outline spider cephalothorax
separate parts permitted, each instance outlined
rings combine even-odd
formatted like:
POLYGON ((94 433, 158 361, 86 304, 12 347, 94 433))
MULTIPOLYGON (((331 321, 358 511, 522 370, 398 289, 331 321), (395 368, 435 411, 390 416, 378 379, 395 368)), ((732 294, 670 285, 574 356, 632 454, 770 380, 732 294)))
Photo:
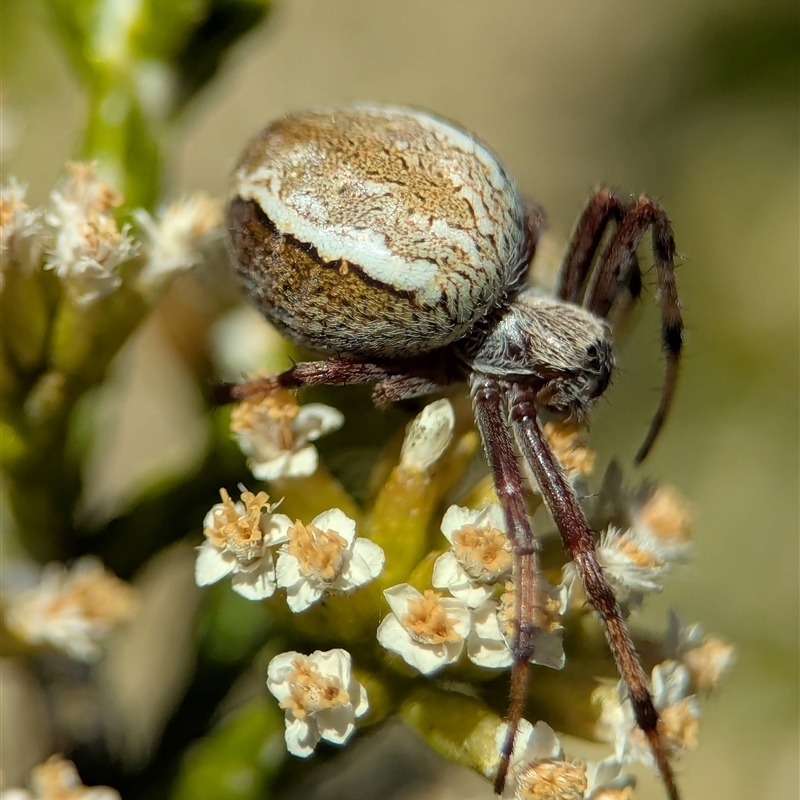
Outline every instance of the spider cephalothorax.
POLYGON ((637 460, 646 456, 662 425, 673 397, 682 338, 682 323, 674 276, 674 239, 664 210, 646 196, 630 204, 605 188, 596 191, 579 221, 562 265, 555 297, 528 287, 524 279, 543 226, 540 211, 526 208, 500 161, 469 132, 425 112, 395 107, 357 106, 293 114, 267 127, 248 147, 234 172, 228 217, 232 260, 249 293, 264 314, 292 341, 332 355, 319 361, 300 363, 282 374, 229 387, 229 398, 238 399, 317 384, 375 383, 375 401, 385 403, 433 393, 456 381, 466 382, 515 555, 516 627, 509 730, 495 784, 502 791, 525 694, 527 668, 537 635, 543 579, 523 497, 524 481, 516 458, 519 451, 531 469, 583 583, 587 597, 601 617, 614 659, 628 688, 637 722, 647 736, 670 798, 678 796, 646 676, 596 554, 593 536, 572 488, 543 435, 539 417, 541 410, 582 418, 607 387, 615 364, 608 316, 638 297, 642 283, 636 253, 644 234, 650 229, 662 312, 662 346, 668 364, 661 401, 637 460))

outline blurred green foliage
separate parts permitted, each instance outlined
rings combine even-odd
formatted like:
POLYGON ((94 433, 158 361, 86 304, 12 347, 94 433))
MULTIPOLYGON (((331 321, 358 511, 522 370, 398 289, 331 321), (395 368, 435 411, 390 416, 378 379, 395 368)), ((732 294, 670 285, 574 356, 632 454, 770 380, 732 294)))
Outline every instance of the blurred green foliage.
POLYGON ((80 158, 97 161, 126 197, 130 206, 151 208, 159 198, 163 149, 171 122, 214 76, 230 48, 268 14, 270 0, 149 0, 130 6, 109 0, 44 0, 74 71, 84 86, 89 100, 89 113, 80 158))

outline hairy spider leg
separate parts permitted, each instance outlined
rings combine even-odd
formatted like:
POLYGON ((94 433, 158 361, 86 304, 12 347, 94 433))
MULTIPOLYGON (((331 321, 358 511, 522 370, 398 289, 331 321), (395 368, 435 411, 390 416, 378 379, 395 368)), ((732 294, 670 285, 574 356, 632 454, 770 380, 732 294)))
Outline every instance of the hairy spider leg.
POLYGON ((264 397, 281 388, 288 389, 296 389, 318 385, 347 385, 377 382, 397 376, 397 367, 391 369, 388 364, 356 361, 349 359, 332 358, 316 361, 302 362, 277 375, 259 377, 233 384, 222 384, 214 389, 214 401, 220 404, 264 397))
POLYGON ((610 225, 617 226, 630 208, 630 204, 606 187, 600 187, 590 198, 576 224, 560 267, 556 289, 556 295, 561 299, 578 304, 582 301, 600 245, 610 225))
POLYGON ((627 203, 603 186, 591 197, 575 228, 560 270, 557 292, 560 298, 580 303, 599 316, 607 318, 625 290, 630 298, 622 306, 629 305, 641 295, 642 279, 636 252, 646 232, 651 231, 661 313, 661 340, 665 361, 665 373, 659 405, 651 420, 650 428, 634 459, 635 463, 641 463, 651 450, 668 415, 677 387, 683 327, 674 266, 675 245, 672 227, 664 210, 652 199, 643 195, 633 204, 627 203), (608 227, 613 224, 615 229, 608 244, 592 267, 608 227))
POLYGON ((533 534, 524 501, 524 480, 518 465, 516 451, 508 429, 508 410, 505 400, 505 391, 499 381, 483 376, 474 375, 469 379, 475 419, 493 479, 496 494, 504 512, 508 534, 513 547, 515 587, 515 636, 511 646, 513 657, 510 704, 507 716, 507 732, 501 751, 501 757, 494 783, 494 791, 499 795, 503 792, 526 697, 529 671, 528 666, 533 654, 537 631, 542 627, 537 622, 540 615, 537 600, 544 597, 543 581, 539 565, 537 542, 533 534))
POLYGON ((659 716, 653 702, 647 677, 612 590, 597 559, 594 538, 573 489, 552 452, 539 424, 534 391, 518 384, 512 384, 507 400, 516 441, 539 486, 544 500, 559 530, 566 552, 575 564, 587 598, 600 616, 618 671, 628 690, 637 724, 646 735, 670 800, 678 800, 679 793, 663 740, 658 729, 659 716))
POLYGON ((665 373, 659 405, 651 421, 650 429, 635 457, 635 463, 641 463, 650 451, 668 415, 676 391, 683 336, 683 325, 675 275, 675 242, 672 227, 664 210, 649 197, 642 195, 623 217, 598 263, 596 280, 587 292, 583 305, 600 317, 607 317, 620 290, 629 285, 631 269, 639 269, 635 259, 638 247, 646 232, 650 229, 658 288, 657 295, 661 309, 661 344, 665 359, 665 373))

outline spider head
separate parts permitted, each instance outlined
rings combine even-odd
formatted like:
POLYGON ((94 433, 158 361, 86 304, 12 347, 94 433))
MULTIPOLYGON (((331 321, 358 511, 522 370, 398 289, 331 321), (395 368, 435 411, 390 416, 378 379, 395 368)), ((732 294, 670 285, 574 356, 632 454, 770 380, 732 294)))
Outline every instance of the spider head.
POLYGON ((536 390, 537 401, 542 407, 561 413, 566 412, 581 417, 607 388, 615 366, 615 358, 608 326, 603 320, 576 304, 556 299, 533 288, 525 288, 506 306, 479 339, 471 338, 461 345, 465 359, 473 371, 496 378, 529 385, 536 390))

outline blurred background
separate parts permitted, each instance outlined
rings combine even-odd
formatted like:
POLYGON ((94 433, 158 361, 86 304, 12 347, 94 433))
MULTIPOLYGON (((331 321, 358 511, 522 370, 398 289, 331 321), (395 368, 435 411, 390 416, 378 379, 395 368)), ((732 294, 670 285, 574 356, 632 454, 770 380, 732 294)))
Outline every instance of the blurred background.
MULTIPOLYGON (((487 141, 517 178, 522 192, 546 208, 553 241, 565 241, 592 188, 603 182, 625 193, 646 192, 661 201, 673 221, 681 259, 678 278, 687 328, 684 366, 675 410, 643 473, 677 486, 694 510, 695 559, 648 608, 649 618, 660 628, 670 607, 736 644, 737 663, 717 694, 704 706, 700 748, 680 763, 685 798, 796 798, 798 790, 798 478, 799 316, 798 9, 796 3, 771 0, 674 0, 664 3, 521 0, 384 0, 276 0, 265 22, 232 51, 216 80, 194 100, 168 139, 162 200, 200 189, 223 196, 227 175, 244 144, 264 123, 292 109, 367 100, 422 106, 459 121, 487 141)), ((219 313, 214 289, 200 279, 182 281, 118 357, 97 419, 100 433, 88 469, 86 513, 102 518, 130 500, 153 476, 185 472, 200 463, 206 444, 202 388, 192 376, 198 329, 219 313)), ((30 0, 5 0, 0 7, 3 181, 11 174, 28 183, 31 203, 43 203, 81 137, 86 102, 53 35, 46 10, 30 0)), ((592 441, 603 457, 630 461, 657 400, 660 377, 657 315, 651 285, 635 331, 623 348, 620 373, 592 419, 592 441)), ((660 798, 658 783, 645 774, 637 797, 660 798)), ((2 764, 13 775, 28 757, 2 764)), ((8 740, 1 745, 5 757, 14 751, 8 740)))

